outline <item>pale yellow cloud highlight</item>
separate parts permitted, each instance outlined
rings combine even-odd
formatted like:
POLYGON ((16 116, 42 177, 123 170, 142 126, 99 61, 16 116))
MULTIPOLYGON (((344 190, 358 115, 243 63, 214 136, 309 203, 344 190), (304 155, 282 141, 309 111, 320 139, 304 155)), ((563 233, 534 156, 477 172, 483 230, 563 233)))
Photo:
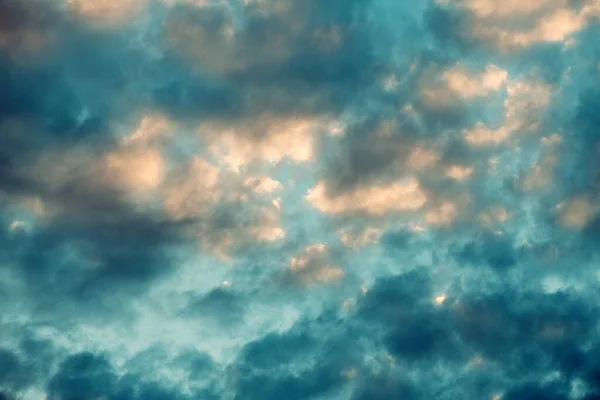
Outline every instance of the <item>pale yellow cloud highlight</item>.
POLYGON ((317 129, 322 126, 321 121, 306 119, 290 119, 286 120, 276 120, 260 122, 256 126, 227 128, 217 127, 206 127, 212 139, 209 150, 225 165, 232 170, 237 171, 243 166, 259 162, 274 164, 288 158, 299 163, 310 162, 313 157, 314 136, 317 129), (254 130, 261 130, 262 134, 255 134, 254 130))
POLYGON ((444 201, 440 206, 429 211, 425 215, 425 221, 430 224, 435 225, 447 226, 452 224, 458 219, 459 215, 459 208, 457 203, 453 201, 444 201))
POLYGON ((446 169, 445 174, 449 178, 458 181, 464 181, 470 179, 474 171, 472 167, 469 167, 457 165, 452 165, 446 169))
POLYGON ((547 156, 532 166, 530 170, 527 173, 523 182, 523 188, 527 191, 533 191, 541 189, 547 186, 551 181, 555 166, 557 165, 558 159, 553 156, 547 156))
POLYGON ((492 145, 501 143, 508 139, 512 134, 513 132, 507 129, 507 127, 502 127, 498 129, 491 129, 482 123, 478 122, 474 127, 464 133, 466 141, 471 145, 475 147, 492 145))
POLYGON ((165 117, 150 114, 142 118, 139 124, 130 135, 123 140, 118 148, 105 155, 103 161, 104 176, 110 184, 115 184, 133 195, 142 195, 158 189, 164 180, 166 173, 166 161, 161 149, 159 140, 165 137, 172 125, 165 117))
POLYGON ((126 139, 125 143, 148 142, 166 137, 167 133, 173 128, 173 123, 165 117, 159 114, 149 114, 142 117, 142 118, 132 134, 126 139))
POLYGON ((492 227, 497 224, 501 224, 506 222, 511 218, 511 214, 504 207, 500 206, 493 206, 486 210, 479 213, 477 218, 482 225, 486 227, 492 227))
POLYGON ((536 117, 550 104, 552 94, 552 90, 551 86, 539 81, 530 81, 522 79, 511 82, 507 87, 507 91, 508 95, 504 103, 505 111, 505 116, 508 123, 508 129, 512 130, 519 129, 534 129, 537 125, 536 117))
MULTIPOLYGON (((94 153, 92 149, 81 147, 71 147, 61 151, 50 151, 42 155, 31 168, 43 183, 53 190, 69 185, 76 181, 79 185, 91 188, 118 189, 131 201, 136 202, 147 199, 146 195, 157 194, 166 177, 166 161, 161 148, 161 143, 152 137, 139 134, 141 123, 132 134, 120 141, 115 148, 102 154, 94 153)), ((47 206, 52 206, 44 203, 44 208, 47 212, 47 206)))
POLYGON ((284 230, 281 226, 281 216, 278 208, 263 207, 260 211, 258 219, 254 225, 248 229, 252 237, 261 242, 273 242, 285 238, 286 234, 284 230))
POLYGON ((24 206, 30 210, 37 216, 42 216, 48 213, 48 207, 41 198, 37 197, 27 196, 22 201, 24 206))
POLYGON ((140 194, 149 192, 158 188, 164 179, 165 171, 165 161, 160 150, 153 148, 132 149, 124 148, 112 153, 108 154, 105 160, 107 170, 109 177, 128 190, 136 194, 140 194))
POLYGON ((430 206, 423 215, 423 221, 427 224, 437 227, 447 227, 452 225, 464 217, 469 213, 472 202, 471 195, 465 194, 452 199, 439 199, 437 203, 430 206))
POLYGON ((488 96, 503 89, 508 78, 508 72, 492 64, 488 65, 484 70, 473 71, 468 69, 465 65, 458 64, 439 74, 437 71, 430 71, 426 73, 421 84, 421 94, 428 104, 439 107, 445 107, 450 106, 458 101, 468 101, 476 98, 488 96))
POLYGON ((246 177, 234 172, 224 170, 197 156, 181 176, 174 179, 172 184, 166 188, 164 196, 164 208, 171 218, 196 220, 196 224, 191 227, 197 235, 201 243, 201 247, 224 261, 231 261, 230 254, 237 246, 254 242, 272 242, 283 238, 287 235, 281 225, 281 213, 276 198, 264 204, 263 200, 268 200, 284 187, 278 182, 266 176, 250 176, 246 177), (240 211, 247 220, 243 225, 225 226, 214 220, 212 211, 222 204, 229 204, 233 207, 241 207, 240 211))
POLYGON ((350 229, 344 229, 340 231, 340 239, 343 244, 351 248, 357 249, 378 243, 382 235, 386 230, 382 228, 368 227, 360 231, 357 232, 350 229))
POLYGON ((579 31, 585 27, 592 18, 600 15, 600 1, 596 0, 589 1, 579 10, 573 7, 568 0, 509 0, 505 1, 483 0, 459 0, 458 3, 473 14, 478 19, 473 25, 472 34, 487 41, 504 50, 510 50, 528 47, 537 43, 550 42, 562 42, 568 40, 570 35, 579 31), (510 23, 516 20, 522 22, 518 28, 510 23))
POLYGON ((9 226, 9 229, 13 231, 21 228, 25 225, 22 221, 18 220, 14 220, 16 221, 12 221, 9 226))
POLYGON ((463 98, 471 98, 481 96, 485 96, 498 91, 502 88, 508 76, 508 72, 494 65, 488 65, 482 73, 471 75, 461 66, 454 67, 444 73, 444 78, 449 89, 453 91, 463 98))
POLYGON ((292 257, 288 266, 289 270, 296 279, 301 283, 306 285, 320 283, 329 283, 338 281, 344 277, 344 273, 339 267, 334 265, 329 255, 326 245, 322 244, 314 244, 307 247, 304 251, 302 255, 296 257, 292 257))
POLYGON ((505 118, 504 125, 497 129, 492 129, 480 122, 476 123, 474 127, 464 132, 464 137, 469 144, 476 147, 494 145, 504 142, 516 133, 525 133, 532 132, 538 129, 543 113, 550 103, 552 94, 552 88, 547 84, 537 81, 529 81, 524 79, 520 79, 509 83, 507 86, 507 97, 504 102, 504 114, 505 118))
POLYGON ((506 0, 502 1, 490 0, 457 0, 457 3, 473 12, 478 18, 499 19, 507 19, 522 16, 526 16, 545 10, 543 9, 554 8, 566 5, 566 0, 506 0))
POLYGON ((166 190, 164 204, 165 209, 173 218, 178 219, 191 218, 200 216, 207 210, 209 205, 217 200, 221 194, 218 189, 219 179, 219 169, 201 158, 195 158, 185 174, 166 190))
POLYGON ((327 192, 326 183, 322 182, 318 183, 313 189, 309 190, 306 199, 315 207, 326 213, 333 214, 338 214, 350 212, 364 212, 371 215, 380 216, 392 211, 405 211, 418 210, 427 202, 427 198, 418 181, 414 177, 403 181, 392 183, 386 186, 382 185, 367 187, 360 187, 350 192, 337 195, 330 197, 327 192))
POLYGON ((64 0, 68 9, 84 18, 90 23, 95 26, 112 27, 110 26, 121 25, 129 22, 147 6, 147 0, 64 0))
POLYGON ((246 178, 245 186, 249 188, 256 193, 263 194, 273 193, 282 190, 283 186, 280 182, 273 179, 269 177, 253 177, 246 178))
POLYGON ((441 306, 447 299, 447 295, 445 294, 441 294, 435 298, 435 301, 436 305, 441 306))
POLYGON ((183 3, 192 5, 198 7, 202 8, 207 7, 218 4, 221 1, 217 0, 162 0, 163 3, 169 6, 172 6, 183 3))
POLYGON ((589 223, 594 213, 594 208, 588 196, 583 195, 571 199, 563 203, 559 204, 559 221, 564 227, 572 229, 582 229, 589 223))
POLYGON ((555 169, 559 164, 561 156, 559 149, 562 142, 562 135, 554 134, 550 136, 541 138, 541 154, 540 159, 523 175, 521 184, 524 190, 529 191, 533 191, 541 189, 547 186, 551 183, 555 169))
POLYGON ((407 166, 413 169, 422 170, 429 169, 433 167, 437 164, 441 157, 440 155, 432 150, 425 148, 421 146, 416 146, 411 152, 407 162, 407 166))

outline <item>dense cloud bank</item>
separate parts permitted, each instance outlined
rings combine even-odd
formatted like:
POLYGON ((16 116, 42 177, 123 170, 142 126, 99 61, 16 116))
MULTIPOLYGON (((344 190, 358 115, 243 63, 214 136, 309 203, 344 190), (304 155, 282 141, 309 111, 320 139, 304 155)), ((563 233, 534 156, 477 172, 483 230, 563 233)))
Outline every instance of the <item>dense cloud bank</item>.
POLYGON ((427 0, 411 1, 371 0, 0 0, 0 400, 259 399, 390 399, 591 400, 600 398, 600 333, 599 318, 600 164, 600 3, 596 0, 427 0))

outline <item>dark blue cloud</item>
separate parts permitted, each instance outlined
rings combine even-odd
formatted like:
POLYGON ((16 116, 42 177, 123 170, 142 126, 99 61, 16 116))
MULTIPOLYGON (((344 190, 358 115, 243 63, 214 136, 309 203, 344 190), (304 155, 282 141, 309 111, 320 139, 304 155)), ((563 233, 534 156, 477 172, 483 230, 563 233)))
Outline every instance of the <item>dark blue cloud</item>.
POLYGON ((117 380, 117 376, 110 365, 108 360, 101 356, 97 356, 91 353, 86 353, 77 354, 69 357, 60 364, 59 370, 55 376, 50 379, 48 386, 50 397, 69 399, 90 398, 95 398, 110 395, 109 391, 115 384, 117 380))
MULTIPOLYGON (((48 382, 47 386, 49 399, 91 399, 101 397, 113 399, 155 399, 184 400, 192 398, 217 398, 210 387, 196 391, 192 395, 184 394, 181 388, 172 388, 152 379, 153 371, 146 371, 144 375, 132 374, 119 375, 109 361, 104 356, 87 352, 72 354, 62 361, 57 372, 48 382)), ((184 363, 187 370, 193 378, 189 380, 203 379, 201 375, 206 373, 207 368, 213 369, 211 361, 204 356, 191 354, 187 356, 188 362, 184 363)))
POLYGON ((466 244, 456 251, 457 262, 461 265, 468 263, 476 267, 486 265, 497 271, 502 271, 515 265, 517 260, 517 256, 514 244, 508 239, 504 237, 499 237, 495 235, 485 234, 483 236, 472 242, 466 244))
POLYGON ((223 288, 218 288, 197 299, 192 299, 184 310, 182 315, 188 317, 193 317, 206 318, 210 321, 229 325, 234 324, 243 323, 244 314, 246 305, 242 297, 223 288))

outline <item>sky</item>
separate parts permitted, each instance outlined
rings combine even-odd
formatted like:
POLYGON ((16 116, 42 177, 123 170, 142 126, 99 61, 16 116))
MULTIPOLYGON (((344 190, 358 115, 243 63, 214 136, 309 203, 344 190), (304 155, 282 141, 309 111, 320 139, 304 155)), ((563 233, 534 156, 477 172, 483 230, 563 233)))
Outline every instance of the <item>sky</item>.
POLYGON ((0 0, 0 400, 269 400, 273 399, 408 400, 600 400, 600 0, 0 0))

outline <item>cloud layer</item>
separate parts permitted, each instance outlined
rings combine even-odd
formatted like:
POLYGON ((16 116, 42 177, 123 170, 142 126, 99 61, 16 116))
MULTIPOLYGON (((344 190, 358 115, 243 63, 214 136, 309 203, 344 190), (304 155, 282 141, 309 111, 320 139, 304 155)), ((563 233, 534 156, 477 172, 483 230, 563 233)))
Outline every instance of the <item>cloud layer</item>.
POLYGON ((598 249, 600 242, 600 116, 600 3, 596 0, 421 0, 412 2, 384 0, 65 0, 24 2, 0 0, 0 345, 0 400, 257 399, 503 399, 591 400, 600 398, 599 290, 598 249))

